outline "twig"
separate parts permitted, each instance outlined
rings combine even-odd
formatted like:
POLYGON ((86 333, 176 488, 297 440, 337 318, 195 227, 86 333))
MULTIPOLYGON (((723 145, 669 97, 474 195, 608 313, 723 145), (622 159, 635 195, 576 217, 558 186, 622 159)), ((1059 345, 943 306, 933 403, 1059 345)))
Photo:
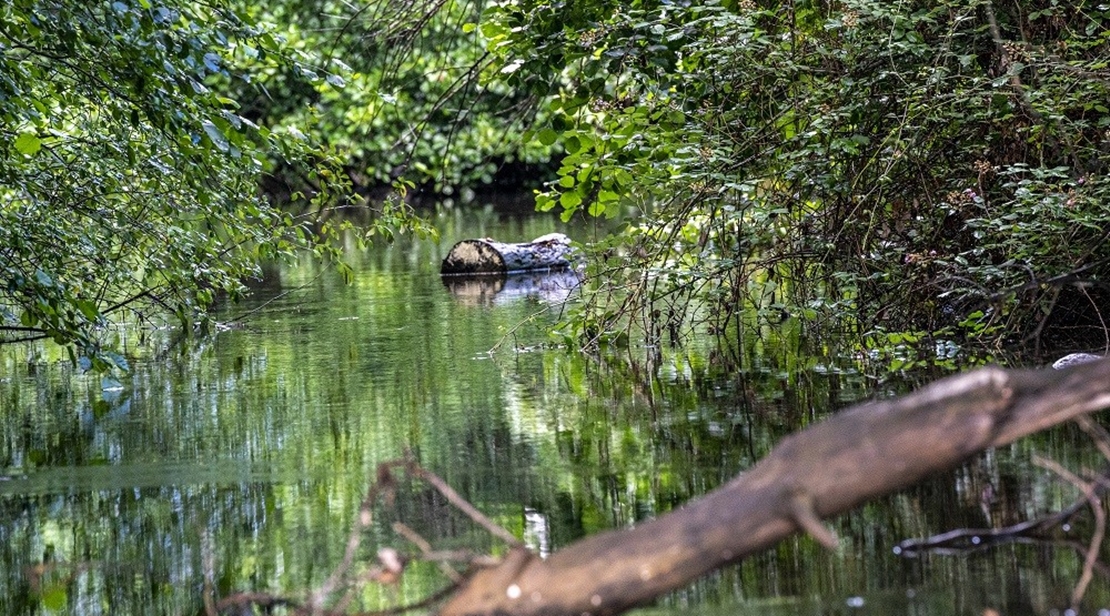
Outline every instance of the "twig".
MULTIPOLYGON (((277 605, 290 605, 297 615, 328 616, 341 614, 354 598, 362 583, 373 581, 384 584, 393 583, 403 570, 403 560, 390 547, 379 550, 380 566, 372 567, 356 578, 349 577, 365 531, 373 522, 373 507, 383 497, 387 505, 392 503, 396 482, 393 476, 393 469, 403 468, 412 476, 423 480, 440 492, 450 503, 492 534, 501 539, 517 550, 527 551, 515 536, 494 523, 463 498, 436 474, 423 468, 410 457, 386 462, 378 466, 375 480, 370 484, 360 506, 357 518, 350 530, 343 558, 323 583, 311 593, 305 605, 265 593, 240 593, 223 598, 212 607, 205 606, 209 616, 230 607, 256 605, 266 608, 277 605), (328 608, 323 606, 346 581, 352 582, 352 587, 328 608), (384 554, 387 550, 398 563, 394 563, 384 554)), ((472 567, 495 566, 502 561, 460 552, 436 552, 428 541, 403 523, 398 522, 393 525, 394 530, 421 549, 425 561, 437 563, 451 582, 447 587, 416 603, 374 612, 365 612, 362 616, 382 616, 420 609, 439 601, 457 589, 464 578, 448 565, 448 561, 464 561, 472 567)))
POLYGON ((216 613, 226 612, 231 608, 240 608, 240 612, 253 605, 261 607, 266 612, 277 606, 290 606, 297 612, 301 611, 300 605, 293 601, 266 593, 246 592, 241 592, 220 599, 215 605, 216 613))
POLYGON ((1093 577, 1093 571, 1098 558, 1098 549, 1102 542, 1106 531, 1106 515, 1101 503, 1098 492, 1095 485, 1082 479, 1056 462, 1039 456, 1033 456, 1034 463, 1055 473, 1060 477, 1082 491, 1095 517, 1095 526, 1084 561, 1083 570, 1079 580, 1073 590, 1071 598, 1071 608, 1076 611, 1093 577))
POLYGON ((1077 289, 1084 295, 1091 304, 1096 316, 1097 316, 1101 325, 1105 343, 1104 348, 1104 353, 1110 352, 1110 330, 1099 309, 1098 304, 1090 295, 1087 291, 1085 286, 1081 285, 1077 285, 1077 289))
POLYGON ((522 542, 511 533, 493 522, 462 497, 444 481, 435 474, 413 463, 409 463, 408 468, 409 472, 427 482, 439 491, 453 505, 469 517, 477 524, 485 529, 493 535, 501 539, 513 547, 524 547, 522 542))
POLYGON ((241 321, 250 316, 262 310, 272 303, 281 299, 295 292, 302 290, 320 279, 330 268, 326 268, 307 282, 294 288, 287 290, 263 302, 257 306, 226 321, 228 323, 233 323, 241 321))
MULTIPOLYGON (((430 543, 415 531, 408 526, 401 522, 394 522, 393 527, 394 531, 401 535, 406 539, 417 546, 426 560, 429 555, 435 553, 430 543)), ((462 577, 443 560, 439 560, 437 564, 442 572, 453 582, 457 584, 462 581, 462 577)))
POLYGON ((1043 121, 1043 117, 1041 113, 1034 109, 1029 100, 1017 71, 1011 69, 1005 59, 1006 51, 1003 38, 993 10, 993 3, 988 0, 984 5, 990 33, 997 51, 1003 59, 1002 63, 1003 69, 1007 71, 1009 82, 1020 107, 1027 115, 1032 120, 1039 123, 1043 121))
POLYGON ((392 616, 392 615, 425 608, 443 600, 457 589, 458 585, 453 583, 419 601, 405 605, 377 611, 356 613, 350 616, 392 616))
POLYGON ((323 584, 312 593, 309 602, 310 609, 315 613, 319 610, 325 600, 333 593, 350 570, 361 542, 363 530, 369 527, 372 522, 373 514, 372 509, 378 498, 384 492, 391 492, 395 483, 389 469, 396 466, 407 466, 409 461, 404 460, 383 463, 379 465, 377 472, 377 480, 371 483, 361 504, 356 522, 352 525, 343 558, 323 584))
MULTIPOLYGON (((1092 440, 1103 456, 1110 462, 1110 432, 1086 415, 1082 415, 1075 420, 1077 424, 1092 440)), ((1104 475, 1110 474, 1110 469, 1107 470, 1104 475)))
MULTIPOLYGON (((1046 516, 999 528, 965 528, 953 530, 922 539, 908 539, 901 542, 895 548, 896 552, 907 556, 927 551, 978 549, 994 544, 1037 537, 1054 527, 1062 525, 1088 504, 1086 497, 1081 497, 1059 511, 1046 516)), ((1100 495, 1110 489, 1110 483, 1098 481, 1100 495)), ((1107 443, 1107 452, 1110 452, 1110 443, 1107 443)), ((1103 472, 1110 473, 1110 467, 1103 472)))
POLYGON ((531 322, 551 310, 553 307, 544 305, 540 310, 534 312, 518 322, 514 325, 503 335, 496 342, 487 352, 490 356, 495 354, 504 344, 511 335, 516 340, 516 332, 526 324, 531 322))
POLYGON ((822 546, 830 550, 835 550, 838 546, 838 540, 831 530, 822 524, 820 516, 816 512, 813 499, 808 493, 797 492, 790 501, 790 515, 796 524, 822 546))

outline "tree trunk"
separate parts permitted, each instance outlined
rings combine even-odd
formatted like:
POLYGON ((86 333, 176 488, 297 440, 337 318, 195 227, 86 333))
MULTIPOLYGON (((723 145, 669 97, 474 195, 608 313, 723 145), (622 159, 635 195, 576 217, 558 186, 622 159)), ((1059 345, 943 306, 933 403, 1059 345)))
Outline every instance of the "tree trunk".
POLYGON ((614 615, 687 585, 702 575, 767 548, 795 532, 807 532, 826 545, 836 541, 819 520, 847 511, 867 500, 909 486, 934 473, 953 468, 974 455, 1089 412, 1110 406, 1110 359, 1059 371, 1007 370, 991 367, 947 378, 904 397, 857 406, 784 439, 766 458, 722 487, 680 509, 630 529, 611 531, 583 539, 543 560, 523 549, 514 550, 499 565, 477 571, 440 610, 440 616, 485 615, 614 615))
POLYGON ((563 269, 571 267, 571 247, 569 238, 563 234, 553 233, 535 239, 530 242, 517 244, 503 243, 488 238, 464 240, 454 245, 441 265, 441 274, 447 275, 462 274, 500 274, 548 269, 563 269))

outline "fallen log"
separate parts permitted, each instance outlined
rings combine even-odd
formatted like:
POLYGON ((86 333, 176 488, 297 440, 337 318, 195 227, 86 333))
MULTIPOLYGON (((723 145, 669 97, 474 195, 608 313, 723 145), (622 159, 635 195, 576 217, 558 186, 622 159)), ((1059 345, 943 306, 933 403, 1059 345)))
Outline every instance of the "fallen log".
POLYGON ((448 275, 501 274, 530 271, 567 269, 572 266, 572 250, 570 238, 557 232, 539 237, 527 243, 502 243, 489 238, 464 240, 455 244, 443 261, 441 267, 441 274, 448 275))
POLYGON ((784 439, 766 458, 722 487, 680 509, 626 530, 610 531, 581 540, 543 559, 517 546, 498 565, 476 571, 438 612, 442 616, 590 614, 605 615, 617 614, 643 604, 664 593, 686 586, 698 577, 767 548, 794 533, 806 532, 825 545, 834 546, 836 539, 820 520, 852 509, 870 499, 911 485, 934 473, 955 467, 975 454, 1110 405, 1110 359, 1062 370, 1005 370, 993 366, 943 379, 905 397, 857 406, 784 439))

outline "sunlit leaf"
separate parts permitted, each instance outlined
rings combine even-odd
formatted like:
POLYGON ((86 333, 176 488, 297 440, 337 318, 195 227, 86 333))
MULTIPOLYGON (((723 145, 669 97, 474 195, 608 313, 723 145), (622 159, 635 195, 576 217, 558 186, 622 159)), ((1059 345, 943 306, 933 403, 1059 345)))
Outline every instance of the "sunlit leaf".
POLYGON ((36 135, 29 133, 22 133, 15 139, 14 144, 15 148, 21 153, 25 155, 32 156, 36 154, 42 147, 42 141, 36 135))

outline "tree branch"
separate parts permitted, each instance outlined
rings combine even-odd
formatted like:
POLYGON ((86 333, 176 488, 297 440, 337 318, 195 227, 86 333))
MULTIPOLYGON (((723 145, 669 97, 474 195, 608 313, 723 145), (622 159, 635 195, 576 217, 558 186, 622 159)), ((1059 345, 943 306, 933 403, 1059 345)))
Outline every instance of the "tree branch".
POLYGON ((795 533, 807 532, 828 543, 832 537, 816 520, 846 512, 875 497, 907 487, 932 474, 955 467, 973 455, 1110 405, 1110 359, 1059 371, 1006 370, 990 367, 944 379, 902 398, 860 405, 784 439, 770 455, 723 487, 671 513, 626 530, 612 531, 589 537, 542 560, 527 553, 475 573, 439 612, 440 616, 579 614, 603 615, 620 613, 766 548, 795 533))

